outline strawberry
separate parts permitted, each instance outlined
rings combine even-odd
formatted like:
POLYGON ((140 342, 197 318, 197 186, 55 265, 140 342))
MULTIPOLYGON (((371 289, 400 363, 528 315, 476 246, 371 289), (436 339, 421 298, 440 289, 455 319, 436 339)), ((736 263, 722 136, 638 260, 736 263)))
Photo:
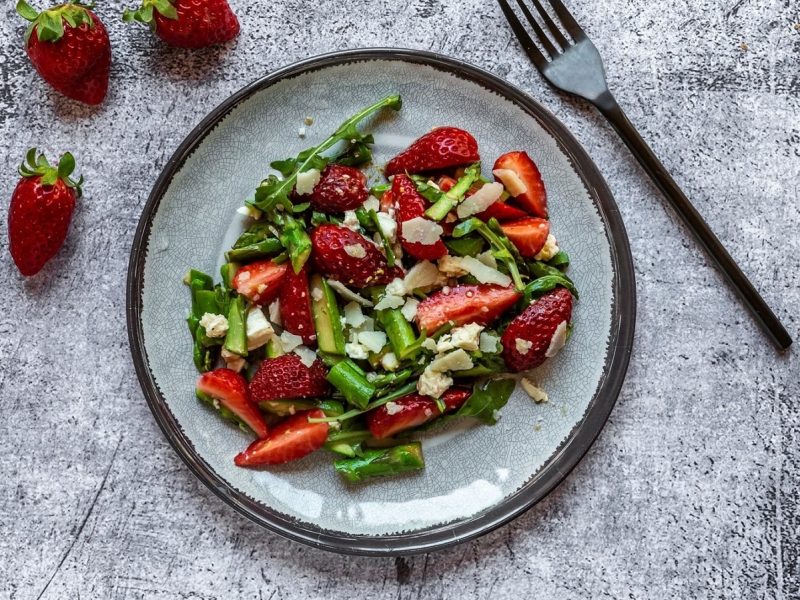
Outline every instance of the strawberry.
MULTIPOLYGON (((435 419, 441 415, 437 402, 428 397, 417 394, 411 394, 375 409, 366 414, 367 426, 373 437, 380 439, 390 437, 402 431, 418 427, 435 419)), ((462 388, 451 388, 445 392, 441 398, 446 408, 445 412, 452 412, 458 409, 471 395, 471 390, 462 388)))
POLYGON ((263 260, 243 266, 237 272, 232 283, 237 292, 248 298, 251 302, 261 305, 268 304, 278 296, 288 271, 288 263, 277 264, 269 260, 263 260))
POLYGON ((267 438, 255 441, 244 451, 235 457, 234 461, 237 466, 247 467, 282 464, 303 458, 322 447, 327 439, 329 427, 328 423, 309 423, 308 418, 324 418, 325 414, 319 409, 315 409, 298 413, 288 418, 274 427, 267 438))
POLYGON ((313 260, 318 270, 327 277, 338 280, 344 284, 359 288, 390 283, 395 277, 402 277, 402 270, 396 266, 390 268, 387 263, 387 259, 376 245, 362 235, 343 226, 324 224, 315 228, 311 235, 313 260))
POLYGON ((541 251, 545 244, 550 231, 550 224, 548 220, 540 218, 530 217, 527 218, 501 224, 501 228, 510 241, 516 246, 522 256, 526 258, 533 258, 541 251))
POLYGON ((298 355, 292 353, 273 358, 264 360, 253 377, 249 385, 250 394, 254 402, 262 402, 274 400, 287 400, 322 397, 328 393, 328 384, 326 378, 326 370, 321 361, 317 360, 309 367, 305 366, 298 355))
POLYGON ((322 171, 320 180, 314 188, 310 195, 310 203, 314 209, 324 212, 342 212, 355 209, 362 205, 367 198, 369 194, 366 184, 366 176, 359 169, 349 166, 330 164, 322 171))
POLYGON ((501 201, 497 201, 491 205, 484 211, 475 216, 485 222, 493 218, 502 223, 507 221, 523 219, 529 216, 526 212, 516 207, 501 201))
POLYGON ((560 350, 566 340, 566 326, 571 318, 573 302, 570 292, 564 288, 557 288, 541 297, 530 305, 508 325, 501 338, 504 360, 508 368, 515 373, 537 367, 560 350))
POLYGON ((310 346, 315 344, 316 337, 312 314, 308 278, 308 265, 306 264, 297 275, 292 269, 287 269, 283 284, 280 289, 279 302, 280 312, 283 328, 287 331, 303 338, 303 342, 310 346))
POLYGON ((111 60, 111 49, 108 34, 103 24, 88 6, 77 1, 69 0, 65 3, 39 13, 24 0, 17 2, 17 12, 31 23, 26 32, 25 47, 32 64, 43 79, 59 92, 72 99, 92 105, 101 104, 107 93, 111 60))
POLYGON ((149 25, 156 35, 169 45, 185 48, 201 48, 227 42, 238 36, 240 28, 237 17, 232 11, 227 0, 143 0, 142 5, 135 11, 126 9, 123 14, 123 20, 127 22, 135 21, 149 25))
POLYGON ((69 178, 75 166, 74 157, 66 152, 60 159, 57 167, 51 167, 43 153, 36 157, 36 149, 31 149, 19 169, 22 178, 18 183, 12 196, 8 216, 10 254, 23 276, 32 276, 39 272, 48 260, 55 256, 65 241, 77 199, 81 194, 82 176, 77 182, 69 178))
POLYGON ((404 151, 395 157, 386 165, 385 171, 386 177, 404 172, 417 173, 442 169, 476 162, 480 160, 477 141, 471 134, 464 130, 453 127, 439 127, 424 135, 415 141, 404 151))
POLYGON ((394 199, 391 190, 387 190, 381 197, 380 202, 380 211, 388 213, 390 209, 394 206, 394 199))
POLYGON ((493 167, 496 177, 502 181, 510 193, 522 207, 529 211, 532 216, 543 218, 548 218, 547 197, 543 181, 538 168, 525 151, 515 151, 504 154, 497 159, 493 167), (508 170, 517 176, 509 178, 507 174, 502 173, 498 174, 498 170, 508 170), (521 181, 524 191, 517 189, 517 185, 521 181), (514 180, 513 185, 507 180, 514 180))
POLYGON ((406 174, 399 174, 394 177, 392 184, 392 196, 396 205, 396 217, 399 229, 399 238, 404 252, 413 257, 422 260, 436 260, 447 254, 447 248, 441 239, 431 245, 426 245, 416 242, 407 242, 403 237, 403 223, 417 217, 423 217, 429 203, 419 194, 413 181, 406 174))
POLYGON ((443 325, 451 321, 457 326, 472 322, 486 325, 496 319, 520 298, 520 293, 511 286, 505 287, 492 284, 482 284, 478 285, 461 285, 450 288, 445 288, 432 294, 417 306, 416 320, 419 328, 424 329, 429 333, 433 333, 443 325))
POLYGON ((246 380, 238 373, 225 367, 201 374, 196 386, 197 390, 216 400, 223 406, 233 413, 243 422, 260 438, 264 438, 268 432, 267 426, 261 414, 249 395, 246 380))
POLYGON ((446 192, 450 190, 458 181, 448 176, 444 175, 439 177, 436 183, 442 192, 446 192))

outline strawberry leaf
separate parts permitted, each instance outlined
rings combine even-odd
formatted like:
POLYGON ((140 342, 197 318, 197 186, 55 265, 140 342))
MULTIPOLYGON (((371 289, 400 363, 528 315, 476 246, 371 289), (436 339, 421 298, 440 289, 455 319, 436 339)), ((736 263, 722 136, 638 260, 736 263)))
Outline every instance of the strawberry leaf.
POLYGON ((67 152, 60 158, 57 171, 58 177, 67 180, 74 170, 75 166, 75 160, 72 154, 67 152))
POLYGON ((23 18, 27 20, 32 22, 36 20, 39 14, 33 7, 24 0, 20 0, 17 2, 16 9, 17 13, 23 18))

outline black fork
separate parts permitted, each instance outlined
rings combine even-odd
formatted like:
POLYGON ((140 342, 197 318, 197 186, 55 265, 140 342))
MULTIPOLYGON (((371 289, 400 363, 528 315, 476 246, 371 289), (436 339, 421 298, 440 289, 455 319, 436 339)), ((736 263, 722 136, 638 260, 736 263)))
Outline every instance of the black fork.
POLYGON ((560 28, 539 0, 531 0, 533 10, 522 0, 514 0, 522 16, 538 40, 539 47, 508 0, 498 0, 503 11, 521 45, 535 65, 549 83, 558 89, 589 101, 606 117, 648 174, 712 260, 716 263, 758 322, 780 349, 787 349, 792 343, 790 335, 696 209, 691 203, 629 120, 608 88, 601 56, 594 45, 560 0, 549 0, 552 8, 560 23, 560 28), (542 25, 534 17, 533 11, 538 12, 542 25))

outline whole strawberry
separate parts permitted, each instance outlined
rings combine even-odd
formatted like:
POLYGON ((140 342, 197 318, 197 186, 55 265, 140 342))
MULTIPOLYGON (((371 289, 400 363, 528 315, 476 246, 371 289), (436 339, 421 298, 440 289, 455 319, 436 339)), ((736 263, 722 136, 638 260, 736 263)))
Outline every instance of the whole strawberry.
POLYGON ((315 228, 311 234, 313 260, 317 270, 328 278, 337 280, 344 284, 361 289, 370 286, 387 284, 397 277, 402 277, 403 273, 397 266, 389 267, 386 257, 372 241, 344 226, 328 224, 324 224, 315 228))
POLYGON ((37 155, 35 149, 31 149, 19 170, 22 177, 15 189, 11 201, 8 218, 10 253, 23 276, 32 276, 39 272, 48 260, 55 256, 65 241, 77 198, 81 195, 82 176, 77 182, 70 178, 75 166, 74 157, 66 152, 60 159, 57 167, 50 166, 44 154, 37 155))
POLYGON ((136 10, 124 10, 123 20, 127 22, 135 21, 150 25, 155 34, 169 45, 185 48, 201 48, 227 42, 236 37, 240 29, 239 22, 226 0, 143 0, 142 5, 136 10))
POLYGON ((388 162, 385 169, 386 177, 405 172, 413 174, 459 166, 480 161, 477 141, 468 131, 454 127, 440 127, 433 130, 414 141, 408 148, 388 162))
POLYGON ((326 379, 327 370, 321 361, 317 360, 308 368, 297 355, 292 353, 265 360, 260 365, 249 385, 249 392, 254 402, 262 402, 274 400, 286 400, 323 397, 328 393, 329 386, 326 379))
POLYGON ((109 37, 103 24, 87 5, 72 0, 39 13, 24 0, 18 0, 17 11, 22 17, 31 22, 25 37, 26 51, 33 65, 42 78, 58 91, 68 97, 92 105, 101 104, 107 93, 111 60, 111 51, 109 37))

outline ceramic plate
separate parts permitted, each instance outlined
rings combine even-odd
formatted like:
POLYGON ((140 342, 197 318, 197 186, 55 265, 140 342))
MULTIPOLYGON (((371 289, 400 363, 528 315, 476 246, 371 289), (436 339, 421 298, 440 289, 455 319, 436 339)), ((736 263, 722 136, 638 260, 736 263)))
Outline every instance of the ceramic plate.
POLYGON ((634 326, 635 292, 630 252, 624 227, 608 189, 593 163, 560 122, 527 95, 487 72, 449 58, 415 51, 373 49, 329 54, 287 67, 249 85, 212 111, 178 148, 156 183, 138 226, 131 256, 128 285, 128 324, 134 362, 147 400, 164 433, 189 467, 213 492, 249 518, 285 536, 317 547, 348 553, 396 555, 441 548, 479 536, 521 514, 554 488, 582 457, 605 423, 619 392, 628 363, 634 326), (263 471, 235 468, 232 458, 252 440, 196 401, 193 391, 197 375, 191 360, 191 340, 185 324, 190 295, 180 280, 191 266, 215 274, 243 224, 236 211, 265 175, 270 160, 290 156, 327 136, 347 116, 393 91, 402 94, 404 105, 400 113, 384 114, 366 124, 375 135, 376 164, 381 164, 418 136, 439 124, 466 127, 477 139, 486 164, 507 150, 526 149, 539 166, 547 188, 553 230, 573 260, 569 272, 581 294, 574 313, 574 334, 564 350, 538 370, 536 378, 552 400, 539 406, 517 389, 494 428, 457 420, 423 436, 427 468, 421 473, 354 486, 345 485, 333 472, 331 455, 323 451, 290 465, 263 471), (305 139, 299 139, 298 128, 308 114, 316 119, 305 139))

